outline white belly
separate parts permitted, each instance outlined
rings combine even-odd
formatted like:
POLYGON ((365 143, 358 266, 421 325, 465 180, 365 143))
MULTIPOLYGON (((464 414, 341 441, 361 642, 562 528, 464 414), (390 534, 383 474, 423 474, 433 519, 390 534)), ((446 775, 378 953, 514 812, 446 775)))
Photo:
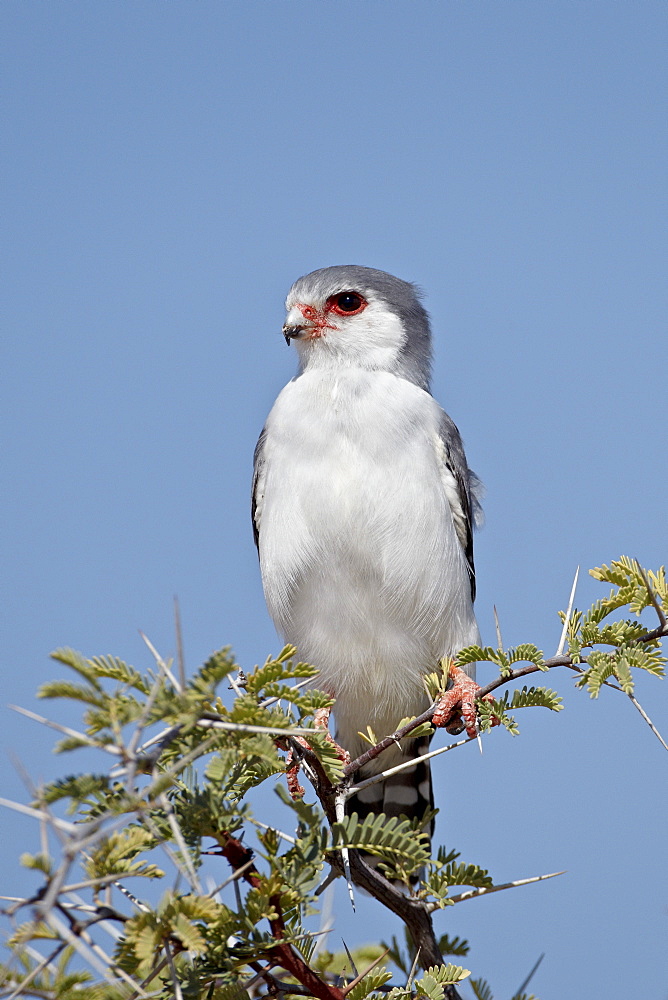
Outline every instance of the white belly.
POLYGON ((335 696, 339 740, 354 754, 362 747, 356 733, 370 725, 379 738, 394 730, 400 718, 423 711, 428 702, 422 683, 423 674, 435 669, 439 658, 479 639, 471 602, 468 572, 441 479, 435 443, 440 412, 432 397, 411 383, 386 373, 350 371, 334 376, 327 373, 305 374, 287 386, 268 417, 260 537, 260 554, 265 595, 270 612, 284 638, 297 646, 299 658, 317 665, 321 672, 315 683, 335 696))

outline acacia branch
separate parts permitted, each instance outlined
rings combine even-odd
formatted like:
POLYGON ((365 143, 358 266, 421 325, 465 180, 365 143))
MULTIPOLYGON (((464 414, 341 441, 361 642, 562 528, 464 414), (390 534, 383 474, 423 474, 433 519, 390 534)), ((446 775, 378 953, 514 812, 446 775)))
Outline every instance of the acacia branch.
MULTIPOLYGON (((387 749, 409 735, 420 726, 431 721, 437 708, 435 701, 427 710, 393 733, 387 736, 363 753, 344 768, 344 775, 346 779, 351 777, 361 768, 376 758, 387 749)), ((566 667, 582 673, 581 664, 587 664, 587 658, 583 657, 579 662, 575 662, 570 655, 558 655, 544 660, 541 668, 532 663, 503 674, 479 689, 476 696, 478 701, 501 687, 524 676, 558 667, 566 667)), ((668 636, 668 625, 661 614, 659 627, 649 631, 636 639, 635 644, 649 643, 668 636)))
MULTIPOLYGON (((270 896, 270 902, 277 914, 269 923, 273 935, 279 942, 266 950, 274 961, 292 975, 318 1000, 345 1000, 345 995, 338 987, 325 983, 297 953, 288 942, 280 942, 285 934, 285 927, 280 904, 280 895, 270 896)), ((243 879, 254 888, 261 889, 262 881, 261 876, 252 860, 254 856, 252 850, 226 832, 222 832, 221 852, 235 871, 244 869, 243 879)))

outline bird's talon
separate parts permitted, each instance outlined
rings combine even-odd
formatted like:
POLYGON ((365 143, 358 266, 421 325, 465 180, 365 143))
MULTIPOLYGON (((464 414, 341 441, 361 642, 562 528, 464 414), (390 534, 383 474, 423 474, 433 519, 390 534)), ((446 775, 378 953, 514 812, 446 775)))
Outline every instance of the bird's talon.
MULTIPOLYGON (((452 686, 440 696, 431 723, 436 727, 444 727, 451 735, 457 735, 465 729, 468 737, 474 738, 479 734, 478 715, 475 702, 480 686, 461 669, 453 664, 450 668, 449 677, 452 681, 452 686)), ((488 694, 483 700, 493 700, 488 694)))

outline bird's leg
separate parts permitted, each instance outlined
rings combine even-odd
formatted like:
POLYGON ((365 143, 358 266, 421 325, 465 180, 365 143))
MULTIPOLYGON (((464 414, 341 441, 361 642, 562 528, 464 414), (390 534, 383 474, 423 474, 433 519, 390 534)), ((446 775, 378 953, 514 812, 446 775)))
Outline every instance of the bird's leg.
POLYGON ((342 764, 345 766, 351 762, 351 757, 349 752, 339 745, 331 735, 328 730, 331 707, 316 709, 314 716, 314 728, 325 731, 328 741, 334 749, 337 757, 341 760, 342 764))
MULTIPOLYGON (((452 682, 452 686, 439 697, 436 709, 432 718, 432 724, 437 727, 444 727, 450 731, 456 727, 459 732, 462 722, 468 736, 473 738, 478 734, 477 723, 477 714, 475 704, 477 693, 480 689, 479 685, 460 668, 451 663, 449 668, 448 679, 452 682)), ((493 697, 487 694, 483 700, 493 701, 493 697)))
MULTIPOLYGON (((289 793, 294 802, 304 796, 305 792, 305 788, 300 783, 298 778, 300 761, 292 749, 289 749, 286 761, 286 779, 289 793)), ((300 737, 294 738, 305 743, 300 737)))
MULTIPOLYGON (((314 714, 314 729, 325 731, 328 740, 334 748, 337 756, 345 766, 351 762, 350 754, 335 741, 328 730, 329 719, 331 708, 318 708, 314 714)), ((290 749, 286 761, 286 775, 289 792, 293 799, 301 798, 304 794, 305 790, 299 782, 298 777, 300 762, 298 755, 290 749)), ((306 739, 302 737, 294 737, 295 742, 306 748, 311 749, 306 739)))

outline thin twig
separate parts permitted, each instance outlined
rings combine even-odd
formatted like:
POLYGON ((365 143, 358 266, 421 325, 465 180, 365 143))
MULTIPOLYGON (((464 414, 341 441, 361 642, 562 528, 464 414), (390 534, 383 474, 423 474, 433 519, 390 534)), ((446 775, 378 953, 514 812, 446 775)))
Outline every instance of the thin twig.
POLYGON ((219 729, 225 731, 259 733, 265 733, 274 736, 283 736, 287 737, 292 736, 313 735, 313 728, 296 727, 286 728, 259 726, 246 724, 227 722, 218 719, 200 718, 197 723, 199 727, 206 728, 219 729))
MULTIPOLYGON (((265 708, 283 699, 277 696, 273 696, 259 703, 259 708, 265 708)), ((291 690, 296 691, 311 683, 312 678, 306 678, 292 686, 291 690)))
MULTIPOLYGON (((388 777, 408 768, 415 767, 415 759, 410 759, 400 764, 385 770, 362 781, 347 789, 347 797, 348 797, 371 785, 384 780, 388 777)), ((473 741, 476 737, 471 738, 469 737, 446 746, 424 754, 419 757, 419 761, 424 761, 437 756, 473 741)))
POLYGON ((132 877, 132 873, 117 873, 115 874, 109 874, 71 884, 72 885, 63 886, 60 891, 66 893, 70 893, 96 886, 111 884, 117 884, 117 880, 121 877, 132 877))
POLYGON ((148 996, 144 991, 144 987, 148 986, 162 971, 167 965, 167 959, 165 958, 160 961, 142 981, 139 985, 133 984, 135 986, 135 990, 129 999, 132 1000, 138 996, 148 996))
POLYGON ((175 725, 166 728, 159 733, 153 736, 136 749, 138 754, 145 754, 148 749, 158 743, 164 740, 166 745, 170 742, 179 734, 183 727, 180 725, 175 725))
POLYGON ((191 886, 198 895, 203 895, 203 890, 195 869, 182 832, 177 820, 174 809, 172 805, 164 794, 159 797, 159 802, 165 814, 181 854, 185 862, 189 881, 191 886))
MULTIPOLYGON (((668 745, 654 724, 633 694, 627 693, 627 695, 649 727, 650 729, 665 749, 668 750, 668 745)), ((621 690, 621 687, 616 689, 621 690)))
POLYGON ((168 664, 161 656, 155 647, 142 630, 138 630, 140 635, 152 654, 160 670, 164 672, 172 684, 174 688, 178 693, 183 693, 178 681, 171 671, 168 664))
POLYGON ((545 953, 542 953, 525 979, 519 988, 516 992, 515 996, 521 996, 525 991, 540 965, 545 957, 545 953))
POLYGON ((234 872, 226 879, 209 892, 208 896, 212 898, 233 882, 238 880, 244 876, 245 874, 254 864, 253 859, 251 859, 234 872))
POLYGON ((274 980, 270 974, 270 970, 275 967, 275 963, 271 963, 264 967, 258 967, 258 963, 252 963, 251 966, 254 970, 257 969, 256 974, 249 980, 240 985, 239 989, 247 993, 249 993, 258 982, 263 981, 268 985, 270 980, 274 980))
POLYGON ((53 826, 71 836, 78 832, 78 827, 59 818, 51 815, 44 810, 38 809, 0 797, 0 805, 39 820, 44 820, 53 824, 53 826))
POLYGON ((22 707, 11 704, 8 707, 14 711, 72 738, 75 738, 94 748, 99 749, 116 756, 120 756, 123 752, 122 749, 114 744, 104 744, 89 737, 87 735, 62 724, 55 722, 43 716, 22 707))
POLYGON ((170 947, 169 942, 165 942, 164 947, 164 951, 172 979, 175 1000, 183 1000, 183 996, 181 988, 170 947))
POLYGON ((297 841, 296 839, 273 826, 268 825, 258 820, 254 817, 250 817, 250 822, 254 825, 264 830, 273 830, 279 838, 292 845, 296 845, 297 841))
POLYGON ((46 914, 44 919, 52 928, 60 939, 73 947, 81 956, 87 964, 91 966, 106 980, 109 972, 109 966, 104 964, 81 939, 79 935, 76 935, 52 912, 46 914))
POLYGON ((410 990, 417 970, 421 951, 420 947, 418 947, 409 973, 407 982, 406 987, 407 990, 410 990))
POLYGON ((50 965, 53 961, 67 946, 66 941, 62 941, 53 952, 34 967, 16 988, 7 998, 7 1000, 14 1000, 18 997, 24 995, 24 989, 46 968, 50 965))
MULTIPOLYGON (((451 903, 456 903, 483 895, 492 893, 541 881, 564 874, 566 870, 562 871, 528 878, 489 887, 479 887, 468 890, 455 896, 449 896, 448 899, 451 903)), ((437 903, 428 904, 428 910, 433 911, 439 907, 437 903)))
POLYGON ((130 761, 127 771, 126 788, 126 794, 131 794, 137 767, 137 749, 140 738, 145 729, 154 703, 162 686, 165 667, 164 663, 160 660, 158 674, 150 690, 140 717, 137 723, 124 755, 125 759, 130 761))
MULTIPOLYGON (((14 753, 10 751, 10 757, 12 764, 28 793, 33 801, 39 797, 40 791, 35 785, 31 777, 20 758, 14 753)), ((43 850, 42 853, 47 854, 48 850, 43 850)))
POLYGON ((357 984, 383 960, 389 953, 390 949, 388 948, 367 967, 367 969, 357 975, 351 982, 346 984, 342 991, 345 997, 347 996, 357 984))
POLYGON ((656 612, 659 619, 660 624, 663 629, 666 629, 668 622, 663 607, 659 602, 650 582, 645 570, 640 564, 638 560, 635 560, 636 566, 645 584, 650 601, 656 612))
POLYGON ((76 893, 68 893, 72 902, 65 902, 61 900, 58 905, 61 910, 76 910, 81 912, 94 914, 95 920, 88 923, 95 922, 96 926, 104 930, 116 943, 122 936, 122 932, 110 921, 115 920, 124 925, 129 918, 106 903, 97 905, 87 904, 76 893))

